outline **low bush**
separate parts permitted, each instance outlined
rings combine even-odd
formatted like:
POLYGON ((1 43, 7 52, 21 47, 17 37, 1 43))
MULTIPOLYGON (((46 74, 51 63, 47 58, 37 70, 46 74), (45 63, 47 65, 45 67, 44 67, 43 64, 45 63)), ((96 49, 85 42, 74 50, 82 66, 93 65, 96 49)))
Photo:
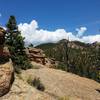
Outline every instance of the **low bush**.
POLYGON ((29 69, 33 67, 29 60, 28 60, 26 56, 20 55, 16 55, 18 56, 12 56, 12 60, 15 67, 15 72, 19 73, 19 72, 22 68, 24 70, 29 69))
POLYGON ((44 85, 41 83, 40 78, 36 77, 33 79, 31 78, 33 77, 29 77, 27 81, 30 85, 35 87, 37 89, 41 91, 44 91, 45 89, 44 85))
POLYGON ((16 65, 14 65, 14 71, 18 74, 22 73, 21 72, 21 70, 20 66, 16 65))

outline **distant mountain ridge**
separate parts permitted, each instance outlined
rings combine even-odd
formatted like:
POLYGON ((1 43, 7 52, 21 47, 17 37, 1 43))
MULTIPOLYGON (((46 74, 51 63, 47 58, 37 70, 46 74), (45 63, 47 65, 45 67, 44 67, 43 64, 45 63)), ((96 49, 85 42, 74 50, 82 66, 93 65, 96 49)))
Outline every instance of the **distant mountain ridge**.
POLYGON ((60 68, 60 69, 68 71, 79 75, 82 76, 94 79, 95 80, 100 82, 100 44, 99 42, 91 43, 93 44, 88 44, 77 41, 69 41, 65 39, 63 39, 56 43, 50 43, 42 44, 36 47, 37 48, 43 49, 47 57, 55 59, 56 62, 57 60, 56 68, 60 68))

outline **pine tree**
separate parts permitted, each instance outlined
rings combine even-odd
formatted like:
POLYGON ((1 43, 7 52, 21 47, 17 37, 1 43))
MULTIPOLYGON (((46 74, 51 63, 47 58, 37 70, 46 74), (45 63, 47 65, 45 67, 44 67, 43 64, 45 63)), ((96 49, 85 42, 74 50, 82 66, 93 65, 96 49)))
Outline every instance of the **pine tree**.
POLYGON ((18 30, 16 19, 14 16, 10 16, 10 17, 6 25, 7 29, 6 41, 6 45, 7 43, 10 48, 12 53, 20 52, 23 53, 24 45, 24 39, 21 35, 21 32, 19 31, 18 30))
POLYGON ((10 45, 11 47, 13 45, 13 41, 14 39, 13 34, 18 31, 17 23, 15 17, 14 16, 10 16, 10 17, 6 25, 7 29, 6 40, 6 44, 10 45))
MULTIPOLYGON (((24 39, 21 35, 21 33, 18 29, 16 19, 14 16, 10 16, 10 17, 6 25, 7 29, 6 42, 7 46, 8 45, 10 53, 11 53, 11 58, 15 67, 16 65, 18 70, 18 66, 19 67, 23 69, 26 69, 32 67, 32 66, 28 60, 26 54, 25 55, 24 39)), ((16 67, 15 70, 16 72, 16 67)))

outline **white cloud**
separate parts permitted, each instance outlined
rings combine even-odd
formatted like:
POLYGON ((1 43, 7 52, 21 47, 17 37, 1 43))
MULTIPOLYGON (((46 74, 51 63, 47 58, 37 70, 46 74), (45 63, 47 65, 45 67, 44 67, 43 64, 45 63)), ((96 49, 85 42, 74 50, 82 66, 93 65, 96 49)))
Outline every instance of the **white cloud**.
POLYGON ((82 37, 82 41, 86 43, 87 43, 100 42, 100 34, 96 34, 98 35, 94 35, 84 36, 82 37))
POLYGON ((81 28, 76 28, 77 33, 78 31, 77 37, 82 37, 85 32, 87 29, 86 27, 79 27, 81 28))
POLYGON ((22 36, 26 37, 25 38, 26 45, 27 44, 34 43, 32 44, 37 45, 43 43, 53 42, 53 43, 58 41, 62 39, 66 39, 70 38, 68 39, 72 41, 75 40, 76 40, 88 43, 92 43, 96 41, 100 42, 100 37, 99 33, 98 35, 93 35, 89 36, 91 35, 87 36, 83 36, 83 33, 88 29, 85 27, 81 27, 76 29, 76 30, 78 33, 79 34, 75 35, 71 32, 66 32, 66 30, 62 29, 58 29, 54 31, 51 31, 40 29, 39 28, 37 21, 33 20, 32 22, 28 24, 29 23, 21 23, 18 25, 19 29, 22 33, 22 36))

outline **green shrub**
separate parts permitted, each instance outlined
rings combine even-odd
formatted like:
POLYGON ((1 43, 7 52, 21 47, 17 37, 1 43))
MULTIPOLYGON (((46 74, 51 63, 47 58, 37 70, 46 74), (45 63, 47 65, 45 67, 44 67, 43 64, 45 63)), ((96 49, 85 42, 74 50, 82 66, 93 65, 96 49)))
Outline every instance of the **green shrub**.
POLYGON ((33 80, 32 77, 29 77, 27 81, 30 85, 35 87, 37 89, 41 91, 44 91, 45 89, 44 85, 41 83, 40 78, 35 77, 33 80))
POLYGON ((15 67, 15 72, 17 72, 21 69, 25 70, 33 67, 29 60, 28 60, 26 56, 22 55, 14 55, 16 56, 12 56, 12 60, 15 67))
POLYGON ((64 62, 59 62, 57 66, 56 65, 56 69, 60 69, 66 71, 67 71, 67 64, 63 63, 64 62))
POLYGON ((34 66, 29 62, 31 61, 25 60, 27 61, 23 61, 23 64, 21 68, 25 70, 28 69, 32 68, 34 66))
POLYGON ((18 65, 14 65, 14 69, 17 74, 20 74, 21 73, 21 69, 18 65))

